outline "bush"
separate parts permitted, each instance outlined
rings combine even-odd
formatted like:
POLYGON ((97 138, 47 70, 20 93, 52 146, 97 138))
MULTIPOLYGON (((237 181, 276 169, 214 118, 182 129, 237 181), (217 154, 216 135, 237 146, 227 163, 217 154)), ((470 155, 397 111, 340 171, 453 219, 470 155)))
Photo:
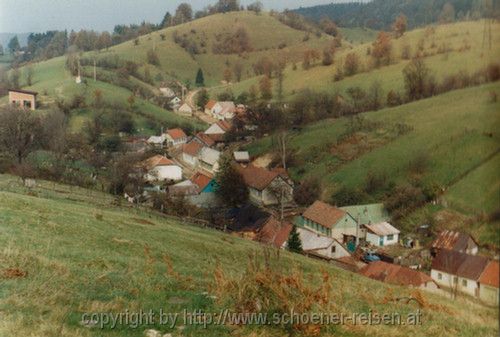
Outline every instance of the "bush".
POLYGON ((303 206, 308 206, 315 202, 314 201, 318 200, 321 194, 321 186, 317 179, 309 179, 304 181, 295 188, 293 194, 294 199, 297 204, 303 206))

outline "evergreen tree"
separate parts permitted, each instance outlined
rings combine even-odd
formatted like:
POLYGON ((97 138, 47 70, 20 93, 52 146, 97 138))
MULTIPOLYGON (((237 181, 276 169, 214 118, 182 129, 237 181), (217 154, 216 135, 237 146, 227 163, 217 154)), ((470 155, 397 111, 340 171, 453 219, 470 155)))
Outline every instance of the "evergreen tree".
POLYGON ((295 225, 294 225, 288 239, 287 246, 288 250, 292 252, 298 253, 302 253, 302 250, 303 252, 301 240, 299 234, 295 225))
POLYGON ((204 86, 204 77, 203 72, 201 68, 199 68, 196 77, 196 81, 195 79, 196 86, 200 87, 204 86))
POLYGON ((173 18, 170 12, 167 12, 164 17, 161 23, 160 24, 161 28, 166 28, 171 26, 173 18))
POLYGON ((209 95, 207 90, 206 89, 202 89, 198 94, 197 99, 197 105, 202 109, 204 109, 205 105, 208 103, 209 99, 209 95))
POLYGON ((19 50, 20 48, 20 44, 17 35, 16 35, 9 41, 8 46, 9 49, 12 54, 19 50))
POLYGON ((220 169, 216 176, 218 187, 216 191, 217 196, 228 206, 235 207, 243 204, 248 201, 249 193, 248 189, 241 175, 233 164, 230 154, 224 154, 220 160, 220 169))

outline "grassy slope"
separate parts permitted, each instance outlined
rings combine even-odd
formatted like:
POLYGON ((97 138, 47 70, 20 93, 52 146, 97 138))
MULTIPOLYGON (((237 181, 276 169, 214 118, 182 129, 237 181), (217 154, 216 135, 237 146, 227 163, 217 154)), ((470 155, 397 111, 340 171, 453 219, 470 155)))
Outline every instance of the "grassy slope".
MULTIPOLYGON (((383 140, 384 135, 397 123, 403 123, 412 126, 414 130, 389 142, 383 142, 370 151, 351 161, 343 162, 329 152, 338 137, 346 130, 348 118, 320 122, 307 127, 292 139, 292 146, 298 150, 298 155, 306 172, 294 171, 299 180, 302 176, 321 177, 323 186, 330 192, 337 186, 363 187, 368 172, 384 174, 397 183, 408 180, 408 165, 412 159, 424 153, 429 157, 429 166, 423 179, 429 182, 436 182, 445 187, 456 178, 482 162, 488 156, 498 150, 499 138, 498 131, 498 113, 500 103, 489 103, 489 91, 499 92, 500 86, 497 82, 483 86, 456 91, 428 99, 398 107, 362 114, 368 121, 378 122, 382 125, 368 137, 383 140), (311 159, 311 153, 319 152, 318 159, 311 159)), ((473 199, 470 206, 486 211, 491 211, 498 207, 498 198, 491 198, 496 193, 498 197, 498 175, 491 174, 489 163, 484 168, 487 172, 472 173, 451 189, 452 199, 458 203, 467 203, 473 199), (464 192, 470 188, 482 178, 487 179, 478 186, 489 186, 490 193, 475 193, 475 198, 464 192)), ((266 138, 250 146, 252 154, 263 154, 271 148, 271 140, 266 138)))
MULTIPOLYGON (((376 80, 380 82, 386 94, 390 89, 400 91, 404 88, 402 70, 409 61, 401 60, 401 50, 404 45, 410 45, 413 56, 420 40, 424 39, 424 50, 429 56, 425 57, 426 63, 439 81, 443 76, 457 73, 460 69, 471 73, 483 67, 492 61, 497 62, 497 58, 500 52, 500 29, 493 29, 493 50, 482 49, 482 41, 484 25, 482 21, 475 21, 436 26, 434 34, 428 35, 427 29, 419 29, 408 32, 401 38, 393 41, 393 55, 394 61, 392 65, 357 74, 337 82, 332 81, 338 65, 342 66, 345 55, 350 52, 356 52, 365 66, 370 59, 366 54, 367 48, 371 46, 371 42, 344 49, 337 52, 335 58, 335 63, 329 67, 319 66, 304 71, 300 66, 295 71, 290 66, 285 73, 284 88, 285 97, 289 97, 299 90, 306 88, 322 91, 333 92, 342 92, 350 87, 359 86, 366 89, 376 80), (435 54, 444 43, 454 50, 446 54, 435 54), (458 51, 466 44, 470 46, 469 50, 458 51)), ((237 94, 243 91, 248 91, 251 85, 257 85, 259 78, 252 78, 233 85, 232 90, 237 94)))
MULTIPOLYGON (((26 89, 34 90, 39 92, 39 99, 43 105, 52 104, 57 98, 67 100, 71 100, 75 94, 82 94, 86 97, 88 105, 93 102, 93 92, 98 89, 102 91, 104 99, 109 102, 117 102, 121 104, 127 104, 127 98, 132 94, 128 89, 120 87, 107 83, 98 81, 96 82, 90 79, 87 80, 88 86, 76 84, 74 79, 66 69, 64 57, 59 57, 35 64, 34 71, 33 85, 29 87, 22 87, 26 89)), ((201 128, 202 126, 199 122, 181 117, 172 112, 163 109, 143 99, 136 98, 136 105, 137 111, 155 118, 164 123, 166 128, 170 123, 191 123, 201 128)), ((93 114, 92 109, 85 109, 85 110, 72 116, 70 123, 75 131, 80 130, 85 120, 89 119, 93 114)), ((147 128, 145 118, 138 114, 135 118, 141 133, 149 134, 152 131, 147 128)), ((7 98, 2 98, 1 102, 6 102, 7 98)))
POLYGON ((148 62, 146 56, 148 50, 155 48, 160 58, 160 66, 151 72, 154 74, 160 71, 165 74, 172 75, 180 80, 194 82, 196 73, 199 67, 203 69, 207 86, 218 86, 223 78, 223 72, 229 66, 232 70, 232 66, 237 61, 241 62, 245 67, 243 74, 244 78, 253 76, 252 66, 259 57, 264 56, 274 57, 279 54, 287 55, 291 60, 299 60, 304 50, 308 48, 316 48, 320 50, 332 39, 324 34, 319 38, 311 34, 309 41, 303 42, 305 32, 293 29, 283 24, 265 12, 260 15, 248 12, 236 12, 230 13, 213 15, 181 25, 165 29, 140 37, 137 47, 132 40, 111 48, 106 52, 101 52, 102 56, 115 53, 122 57, 141 64, 148 62), (253 51, 240 56, 236 55, 222 55, 213 53, 213 46, 216 42, 216 35, 231 34, 237 27, 245 27, 248 33, 253 51), (207 52, 191 57, 187 51, 174 42, 173 35, 176 30, 179 36, 186 36, 192 41, 196 41, 200 47, 202 39, 207 46, 199 48, 207 52), (277 48, 283 43, 287 46, 282 49, 277 48), (165 34, 165 40, 161 39, 160 34, 165 34))
MULTIPOLYGON (((36 336, 144 336, 145 325, 135 329, 100 330, 81 327, 79 321, 83 312, 115 312, 164 309, 169 312, 180 312, 184 309, 220 310, 217 304, 201 294, 210 289, 216 260, 226 272, 233 275, 241 274, 247 255, 261 250, 257 244, 211 230, 200 229, 161 218, 147 212, 113 206, 111 196, 76 188, 44 182, 28 195, 14 178, 0 175, 0 227, 3 234, 0 238, 0 261, 3 268, 18 268, 28 273, 26 278, 5 279, 0 277, 0 315, 0 336, 31 336, 36 325, 36 336), (168 254, 179 277, 169 273, 161 258, 168 254)), ((459 298, 455 303, 441 297, 424 294, 433 306, 423 309, 422 326, 397 328, 389 326, 331 328, 325 335, 430 336, 492 336, 497 334, 496 310, 483 308, 459 298)), ((384 302, 384 296, 406 296, 411 290, 378 283, 300 256, 284 253, 278 263, 286 269, 302 269, 307 278, 319 274, 321 268, 327 268, 332 278, 333 300, 338 310, 345 312, 365 312, 370 309, 380 312, 408 312, 417 309, 411 305, 384 302)), ((230 336, 234 332, 239 336, 251 336, 251 328, 234 330, 211 326, 208 330, 187 326, 182 334, 186 336, 230 336)), ((259 329, 258 336, 279 336, 278 331, 259 329)), ((166 327, 156 327, 165 332, 166 327)))

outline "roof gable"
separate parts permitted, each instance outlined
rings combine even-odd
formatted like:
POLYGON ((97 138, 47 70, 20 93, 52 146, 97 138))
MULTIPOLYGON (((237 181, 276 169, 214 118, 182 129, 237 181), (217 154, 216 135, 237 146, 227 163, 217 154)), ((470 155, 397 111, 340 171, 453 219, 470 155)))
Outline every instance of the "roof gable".
POLYGON ((303 213, 303 217, 321 225, 322 226, 327 228, 331 228, 341 220, 347 213, 344 211, 338 208, 328 204, 321 201, 316 201, 303 213))
POLYGON ((484 284, 498 288, 500 287, 499 276, 500 278, 500 273, 499 262, 497 261, 490 261, 480 276, 479 281, 482 284, 484 284))

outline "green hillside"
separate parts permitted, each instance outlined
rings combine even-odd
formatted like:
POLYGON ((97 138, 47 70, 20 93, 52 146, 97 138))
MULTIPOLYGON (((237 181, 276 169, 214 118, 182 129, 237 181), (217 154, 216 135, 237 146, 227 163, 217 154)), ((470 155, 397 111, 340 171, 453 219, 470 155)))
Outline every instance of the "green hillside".
MULTIPOLYGON (((333 191, 343 186, 362 189, 369 174, 386 176, 390 182, 401 183, 410 180, 412 175, 410 163, 421 158, 425 166, 422 176, 423 181, 429 184, 436 184, 445 188, 452 184, 449 192, 451 201, 463 211, 463 205, 468 204, 468 210, 491 212, 499 206, 498 191, 499 176, 492 171, 498 157, 482 163, 499 150, 498 119, 499 103, 490 101, 490 92, 500 92, 500 87, 498 83, 477 87, 456 91, 397 107, 361 114, 361 124, 356 124, 352 133, 352 119, 346 118, 323 121, 305 127, 302 131, 293 134, 291 145, 296 151, 296 165, 291 169, 297 181, 310 177, 322 177, 321 182, 325 190, 324 198, 329 199, 333 191), (478 191, 472 194, 465 191, 478 191), (480 187, 487 187, 486 191, 480 187)), ((249 148, 253 155, 260 155, 272 150, 272 138, 268 137, 252 144, 249 148)))
MULTIPOLYGON (((492 29, 492 49, 484 48, 483 41, 484 21, 469 21, 450 24, 432 26, 407 32, 402 38, 392 40, 392 64, 374 69, 369 68, 371 57, 367 55, 367 50, 372 48, 370 42, 341 49, 335 53, 334 64, 326 67, 319 64, 312 68, 305 70, 300 66, 295 69, 291 66, 286 69, 284 83, 284 97, 290 97, 302 89, 310 89, 332 93, 337 92, 344 93, 347 88, 358 86, 367 90, 376 80, 380 83, 385 94, 390 90, 402 91, 404 87, 402 72, 408 61, 402 58, 403 46, 410 46, 410 56, 415 56, 418 44, 422 46, 421 55, 437 80, 441 81, 444 76, 456 74, 461 70, 470 74, 484 67, 491 62, 496 62, 500 51, 500 25, 496 24, 492 29), (352 52, 356 53, 360 59, 361 69, 359 73, 339 81, 334 81, 334 77, 337 71, 337 67, 343 67, 345 56, 352 52)), ((258 86, 259 77, 253 78, 231 85, 231 89, 237 94, 249 90, 252 85, 258 86)), ((218 92, 223 89, 218 89, 213 92, 218 92)))
POLYGON ((332 38, 323 33, 321 37, 288 27, 267 13, 257 14, 250 12, 234 12, 230 13, 212 15, 177 26, 165 29, 140 37, 138 45, 132 40, 111 48, 108 52, 100 52, 101 56, 113 54, 141 64, 147 63, 147 51, 154 48, 157 52, 160 59, 160 65, 156 67, 156 71, 184 81, 194 82, 196 71, 200 68, 204 71, 206 86, 218 86, 223 78, 223 73, 226 68, 232 68, 236 62, 240 62, 244 65, 243 78, 253 77, 252 65, 261 57, 266 56, 273 58, 279 55, 286 55, 290 61, 301 61, 303 51, 310 48, 315 48, 322 50, 332 38), (240 54, 216 54, 213 47, 225 37, 235 32, 239 28, 244 28, 248 34, 251 50, 240 54), (198 54, 190 55, 189 51, 174 42, 174 31, 179 36, 196 45, 199 50, 198 54), (308 40, 304 41, 305 35, 310 35, 308 40), (166 37, 162 40, 161 35, 166 37))
MULTIPOLYGON (((93 191, 40 181, 38 187, 29 191, 21 187, 18 179, 8 176, 0 175, 0 228, 3 234, 0 238, 0 284, 0 336, 28 336, 33 334, 36 326, 36 336, 144 336, 145 329, 154 328, 164 332, 174 332, 173 336, 282 336, 284 331, 278 328, 252 326, 248 327, 192 326, 180 324, 175 328, 142 324, 135 328, 119 324, 116 329, 82 326, 81 315, 86 312, 111 313, 147 311, 162 309, 166 312, 201 309, 207 312, 216 312, 228 306, 233 309, 239 296, 227 287, 224 299, 211 297, 217 290, 216 280, 223 282, 244 278, 240 286, 249 286, 254 275, 244 275, 249 256, 257 254, 254 264, 261 260, 262 246, 212 230, 198 228, 161 217, 140 209, 116 206, 110 196, 93 191)), ((390 302, 391 298, 415 294, 412 290, 384 284, 352 274, 321 262, 282 251, 280 259, 270 258, 273 272, 294 275, 304 280, 290 289, 298 289, 323 285, 328 302, 319 302, 312 309, 338 312, 399 312, 403 315, 418 309, 418 305, 390 302)), ((460 298, 452 302, 441 296, 422 293, 422 325, 410 327, 384 326, 330 326, 314 336, 367 336, 495 336, 498 331, 496 310, 484 308, 460 298), (474 318, 469 315, 472 309, 475 313, 474 318)), ((278 290, 275 285, 261 294, 268 296, 287 288, 284 282, 278 290)), ((252 286, 265 287, 265 279, 261 279, 252 286)), ((301 300, 279 297, 285 303, 301 300)))

